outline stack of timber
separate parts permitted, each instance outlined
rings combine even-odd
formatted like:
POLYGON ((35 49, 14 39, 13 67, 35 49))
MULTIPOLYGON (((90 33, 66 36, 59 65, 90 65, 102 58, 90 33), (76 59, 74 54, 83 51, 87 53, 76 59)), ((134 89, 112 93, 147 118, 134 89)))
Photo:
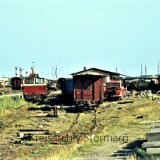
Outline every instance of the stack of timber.
POLYGON ((157 124, 152 124, 151 126, 151 130, 146 134, 147 138, 147 142, 145 142, 142 144, 142 148, 146 149, 146 152, 150 154, 160 154, 160 123, 155 123, 157 124))

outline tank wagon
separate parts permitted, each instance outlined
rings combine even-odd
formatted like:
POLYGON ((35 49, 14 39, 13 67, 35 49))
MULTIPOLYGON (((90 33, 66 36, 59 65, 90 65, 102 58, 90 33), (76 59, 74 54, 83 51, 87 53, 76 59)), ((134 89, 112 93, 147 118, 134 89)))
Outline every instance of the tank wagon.
POLYGON ((77 107, 81 109, 84 108, 92 108, 96 107, 101 103, 104 101, 104 91, 103 86, 105 78, 106 77, 102 74, 93 70, 86 70, 72 74, 73 75, 73 79, 74 97, 74 101, 77 107))

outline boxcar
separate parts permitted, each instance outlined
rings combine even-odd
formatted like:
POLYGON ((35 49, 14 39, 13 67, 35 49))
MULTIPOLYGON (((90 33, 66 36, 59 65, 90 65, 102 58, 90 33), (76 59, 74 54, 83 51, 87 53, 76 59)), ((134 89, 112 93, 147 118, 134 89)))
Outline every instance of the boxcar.
POLYGON ((74 77, 73 75, 74 91, 74 100, 78 108, 86 107, 96 107, 101 103, 104 101, 104 91, 103 87, 104 81, 104 76, 96 75, 75 75, 74 77))
POLYGON ((47 80, 44 78, 33 77, 30 77, 23 79, 23 94, 25 99, 28 100, 32 99, 37 100, 42 100, 47 97, 48 92, 47 85, 47 80))
POLYGON ((12 77, 11 80, 11 86, 12 90, 21 90, 22 88, 22 81, 21 77, 12 77))
POLYGON ((59 78, 58 81, 58 87, 61 89, 62 93, 62 102, 65 104, 72 104, 73 102, 73 79, 71 78, 59 78))

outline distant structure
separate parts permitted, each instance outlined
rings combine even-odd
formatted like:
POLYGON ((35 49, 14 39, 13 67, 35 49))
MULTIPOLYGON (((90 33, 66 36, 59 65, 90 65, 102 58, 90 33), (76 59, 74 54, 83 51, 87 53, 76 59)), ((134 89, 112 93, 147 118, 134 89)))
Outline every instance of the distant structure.
POLYGON ((31 74, 30 72, 29 77, 39 77, 39 75, 35 73, 34 69, 35 68, 31 67, 31 74))
POLYGON ((129 76, 124 78, 125 81, 131 81, 129 82, 142 80, 147 81, 155 81, 153 82, 158 83, 158 80, 159 76, 157 75, 140 75, 142 76, 130 77, 129 76))
POLYGON ((117 69, 116 72, 113 72, 109 71, 96 68, 92 68, 86 69, 86 67, 83 67, 85 68, 81 71, 74 73, 70 74, 73 76, 78 75, 97 75, 104 76, 105 78, 105 83, 110 81, 111 80, 118 80, 122 79, 122 78, 124 75, 117 72, 117 69))

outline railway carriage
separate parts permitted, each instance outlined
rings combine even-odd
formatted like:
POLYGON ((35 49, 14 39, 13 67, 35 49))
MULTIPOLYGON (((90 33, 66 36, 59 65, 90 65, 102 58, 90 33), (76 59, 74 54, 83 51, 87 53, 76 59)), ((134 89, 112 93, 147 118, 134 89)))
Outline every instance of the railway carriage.
POLYGON ((73 104, 73 79, 71 78, 59 78, 58 81, 58 86, 60 90, 61 88, 62 94, 62 103, 69 105, 67 104, 73 104))
POLYGON ((74 94, 74 100, 76 104, 77 107, 81 109, 84 108, 92 108, 96 107, 101 103, 104 101, 104 84, 105 76, 102 74, 98 72, 98 73, 93 70, 84 70, 84 71, 72 74, 73 76, 74 94))
POLYGON ((24 79, 23 80, 23 94, 25 99, 28 100, 42 100, 46 98, 48 93, 47 84, 47 80, 45 78, 33 77, 28 77, 24 79))
POLYGON ((11 86, 12 90, 21 90, 22 88, 22 78, 20 77, 12 77, 11 80, 11 86))

